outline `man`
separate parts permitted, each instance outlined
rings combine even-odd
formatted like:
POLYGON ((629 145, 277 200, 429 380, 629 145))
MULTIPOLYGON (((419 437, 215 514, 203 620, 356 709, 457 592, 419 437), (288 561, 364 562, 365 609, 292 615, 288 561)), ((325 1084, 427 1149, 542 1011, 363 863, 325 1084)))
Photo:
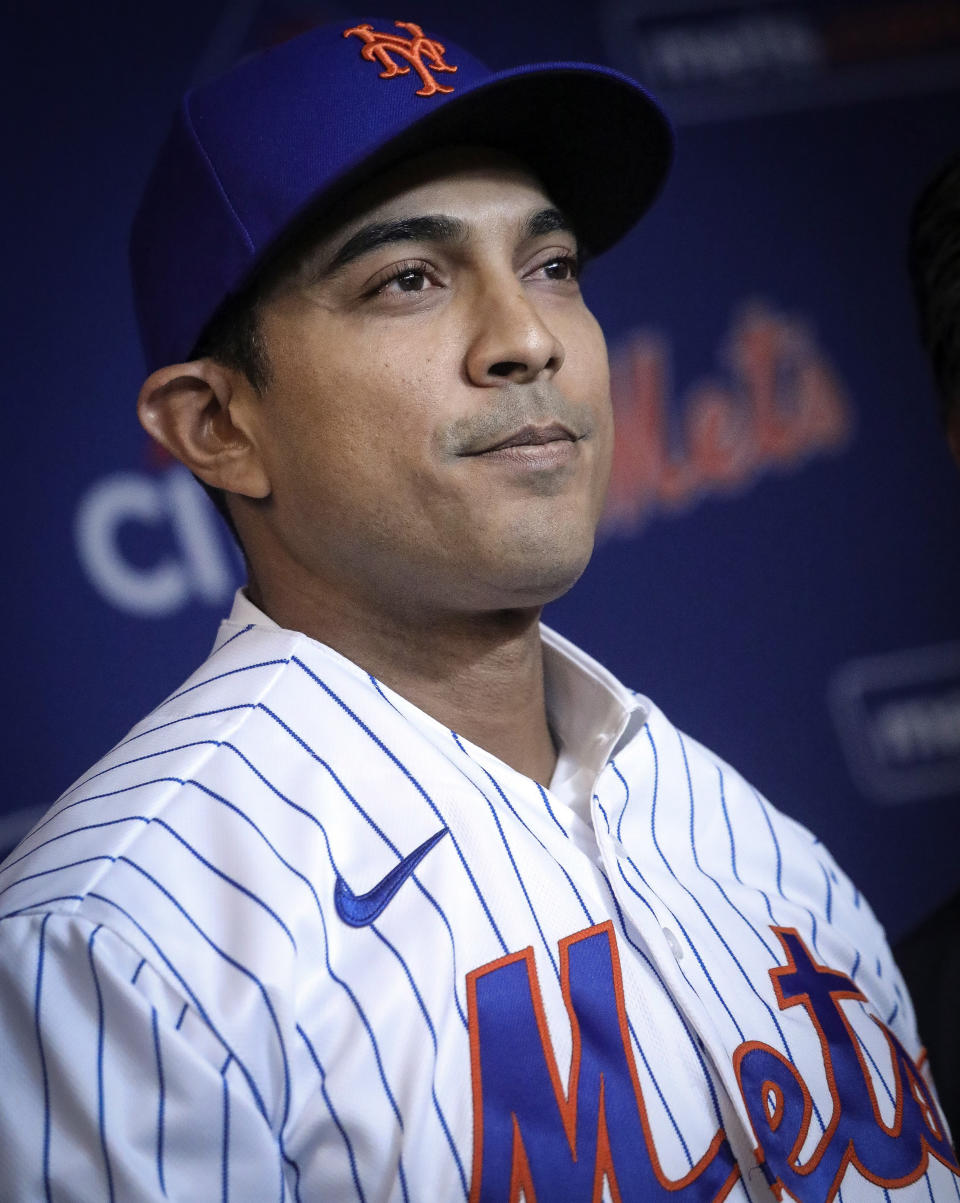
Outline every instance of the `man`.
POLYGON ((250 577, 205 664, 63 797, 0 873, 6 1093, 0 1157, 13 1199, 594 1200, 829 1198, 956 1197, 958 1165, 927 1083, 909 1003, 875 918, 820 845, 635 693, 538 621, 542 605, 571 586, 588 561, 606 480, 613 434, 603 339, 576 283, 582 252, 608 248, 651 203, 670 158, 664 119, 635 83, 598 67, 531 67, 492 76, 461 50, 408 22, 341 23, 252 60, 187 98, 148 189, 133 236, 138 305, 152 371, 139 398, 143 424, 221 498, 245 551, 250 577))

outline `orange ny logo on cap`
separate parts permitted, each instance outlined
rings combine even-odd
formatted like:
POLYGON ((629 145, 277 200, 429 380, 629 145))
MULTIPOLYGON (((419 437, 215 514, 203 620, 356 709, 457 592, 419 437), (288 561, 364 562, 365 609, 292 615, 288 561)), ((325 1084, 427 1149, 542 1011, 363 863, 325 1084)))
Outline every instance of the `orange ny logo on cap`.
POLYGON ((365 42, 360 55, 371 62, 376 61, 385 69, 380 72, 380 78, 388 78, 409 73, 409 66, 399 66, 391 55, 398 56, 414 67, 423 84, 415 94, 421 96, 430 96, 436 93, 451 93, 454 87, 439 84, 433 77, 431 70, 439 72, 456 72, 458 68, 444 62, 445 47, 437 41, 425 37, 420 26, 411 22, 396 21, 394 25, 411 33, 409 38, 396 34, 375 31, 370 24, 360 24, 343 32, 343 37, 358 36, 365 42))

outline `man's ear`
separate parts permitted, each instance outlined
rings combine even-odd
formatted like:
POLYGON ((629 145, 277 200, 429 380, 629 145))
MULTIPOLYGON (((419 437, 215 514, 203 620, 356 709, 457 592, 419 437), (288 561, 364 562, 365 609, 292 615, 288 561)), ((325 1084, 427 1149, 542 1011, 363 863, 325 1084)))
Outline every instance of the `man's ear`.
POLYGON ((271 491, 271 485, 256 444, 252 409, 260 400, 245 376, 208 359, 167 366, 156 371, 143 383, 137 406, 139 419, 145 430, 199 478, 211 486, 254 498, 265 498, 271 491))

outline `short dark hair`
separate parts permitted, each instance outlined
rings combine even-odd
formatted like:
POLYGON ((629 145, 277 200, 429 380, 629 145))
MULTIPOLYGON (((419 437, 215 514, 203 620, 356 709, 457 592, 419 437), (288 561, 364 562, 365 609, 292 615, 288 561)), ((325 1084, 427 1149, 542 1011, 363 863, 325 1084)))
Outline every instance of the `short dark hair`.
MULTIPOLYGON (((209 358, 222 365, 242 373, 258 394, 262 394, 271 381, 272 369, 262 333, 259 308, 265 297, 265 288, 256 279, 246 287, 227 298, 201 333, 190 355, 191 359, 209 358)), ((226 523, 237 542, 243 547, 226 501, 226 491, 196 478, 226 523)))
POLYGON ((950 413, 960 406, 960 152, 947 160, 926 186, 915 203, 911 216, 908 255, 908 265, 917 307, 921 342, 929 355, 940 398, 941 417, 945 421, 950 413))
MULTIPOLYGON (((226 298, 203 329, 190 355, 191 359, 207 358, 243 374, 258 394, 262 394, 272 381, 272 367, 262 331, 261 317, 263 305, 298 274, 311 249, 323 232, 325 209, 310 210, 291 225, 240 289, 226 298)), ((242 551, 242 543, 226 503, 226 491, 197 479, 230 529, 242 551)))

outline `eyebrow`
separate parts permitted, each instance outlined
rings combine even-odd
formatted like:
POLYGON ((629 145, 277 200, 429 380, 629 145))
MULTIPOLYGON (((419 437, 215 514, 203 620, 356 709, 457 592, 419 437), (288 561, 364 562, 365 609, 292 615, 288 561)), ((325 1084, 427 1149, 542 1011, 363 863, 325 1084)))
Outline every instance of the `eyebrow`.
MULTIPOLYGON (((323 270, 324 275, 332 275, 356 259, 381 247, 402 242, 426 242, 443 243, 466 242, 469 237, 469 225, 461 219, 443 215, 424 215, 416 217, 370 223, 353 234, 337 251, 323 270)), ((571 222, 556 208, 547 207, 531 215, 523 224, 521 235, 524 240, 559 231, 574 233, 571 222)))

